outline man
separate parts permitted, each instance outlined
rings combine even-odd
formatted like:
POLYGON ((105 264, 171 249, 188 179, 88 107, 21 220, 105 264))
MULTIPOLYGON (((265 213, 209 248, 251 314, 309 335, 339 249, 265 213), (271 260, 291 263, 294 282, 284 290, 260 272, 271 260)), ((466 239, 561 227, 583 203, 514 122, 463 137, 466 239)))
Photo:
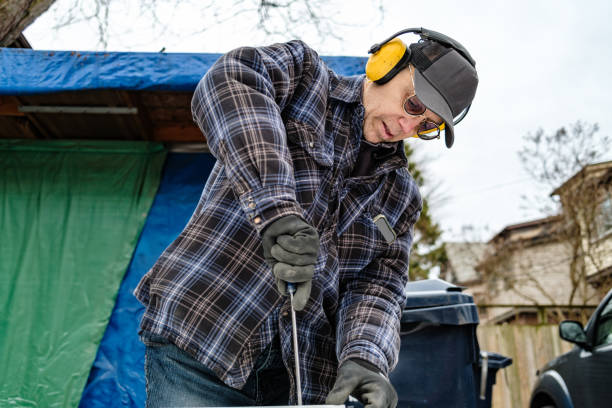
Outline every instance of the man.
POLYGON ((399 327, 414 227, 422 208, 418 188, 406 168, 403 140, 413 136, 432 140, 444 129, 447 147, 453 144, 453 118, 470 105, 478 82, 473 66, 453 49, 431 40, 410 45, 412 59, 382 86, 364 77, 341 77, 330 71, 315 52, 299 40, 260 48, 241 48, 224 55, 200 81, 192 99, 192 114, 217 160, 194 213, 180 236, 168 247, 134 292, 146 309, 141 325, 141 337, 146 346, 147 406, 227 406, 282 405, 296 402, 290 311, 286 282, 297 283, 293 306, 296 310, 304 404, 343 404, 350 394, 373 408, 395 408, 397 396, 387 377, 398 361, 399 327))

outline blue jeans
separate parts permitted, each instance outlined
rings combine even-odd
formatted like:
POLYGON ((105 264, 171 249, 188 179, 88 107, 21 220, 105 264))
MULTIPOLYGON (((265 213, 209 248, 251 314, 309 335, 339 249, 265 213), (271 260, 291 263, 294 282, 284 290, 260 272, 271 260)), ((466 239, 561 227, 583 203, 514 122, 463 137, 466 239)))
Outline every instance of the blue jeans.
POLYGON ((141 338, 146 347, 145 352, 145 370, 147 398, 146 408, 190 406, 195 407, 232 407, 270 405, 288 405, 290 386, 288 376, 283 362, 278 338, 274 339, 270 345, 260 354, 244 387, 240 390, 232 388, 221 381, 215 373, 163 337, 143 331, 141 338))

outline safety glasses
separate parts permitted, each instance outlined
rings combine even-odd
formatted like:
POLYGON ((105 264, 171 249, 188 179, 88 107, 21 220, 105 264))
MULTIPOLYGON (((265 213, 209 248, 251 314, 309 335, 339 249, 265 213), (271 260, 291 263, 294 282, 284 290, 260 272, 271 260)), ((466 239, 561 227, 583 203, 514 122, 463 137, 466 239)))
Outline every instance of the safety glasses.
MULTIPOLYGON (((425 140, 432 140, 440 137, 441 130, 444 130, 445 124, 443 123, 439 125, 430 119, 424 118, 417 126, 416 131, 416 135, 414 136, 425 140)), ((403 108, 406 113, 411 116, 421 116, 426 112, 427 108, 418 98, 415 94, 405 99, 403 104, 403 108)), ((414 88, 414 75, 412 71, 412 67, 410 67, 413 84, 413 90, 414 88)))
MULTIPOLYGON (((444 123, 440 125, 429 119, 425 118, 417 125, 416 131, 416 135, 414 136, 425 140, 432 140, 440 137, 441 130, 445 128, 444 123)), ((403 104, 403 108, 406 113, 411 116, 419 116, 424 114, 427 109, 423 103, 418 99, 416 95, 412 95, 406 99, 403 104)))

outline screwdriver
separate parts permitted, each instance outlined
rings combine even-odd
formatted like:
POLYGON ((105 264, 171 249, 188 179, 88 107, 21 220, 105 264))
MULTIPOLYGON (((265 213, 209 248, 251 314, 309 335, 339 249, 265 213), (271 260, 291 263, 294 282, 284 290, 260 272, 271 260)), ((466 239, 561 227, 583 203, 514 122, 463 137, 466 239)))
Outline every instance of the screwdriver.
POLYGON ((301 378, 300 375, 300 370, 298 348, 297 330, 295 310, 293 306, 293 297, 296 290, 296 284, 291 282, 287 282, 287 291, 289 292, 291 305, 291 314, 293 337, 293 347, 295 363, 295 372, 297 393, 298 405, 302 406, 301 378))

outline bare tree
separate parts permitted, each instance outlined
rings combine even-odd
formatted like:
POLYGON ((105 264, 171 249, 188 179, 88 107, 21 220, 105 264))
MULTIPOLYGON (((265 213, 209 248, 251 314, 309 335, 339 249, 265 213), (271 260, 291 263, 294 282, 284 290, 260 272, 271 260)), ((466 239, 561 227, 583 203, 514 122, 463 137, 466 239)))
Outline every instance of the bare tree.
MULTIPOLYGON (((327 41, 334 39, 340 42, 341 38, 336 33, 338 26, 352 25, 338 20, 333 11, 344 4, 337 1, 321 0, 233 0, 226 2, 215 0, 138 0, 137 4, 141 15, 149 23, 149 28, 162 35, 173 35, 177 37, 188 37, 212 30, 221 25, 235 23, 240 18, 247 16, 247 20, 252 22, 250 27, 243 26, 238 28, 246 33, 260 32, 268 39, 273 40, 291 38, 302 38, 305 33, 314 32, 318 37, 327 41), (171 16, 167 9, 189 9, 192 15, 201 16, 202 23, 198 29, 186 31, 184 26, 170 24, 171 16)), ((53 29, 57 30, 82 22, 92 23, 97 29, 98 43, 103 49, 107 48, 112 26, 112 10, 126 5, 119 0, 65 0, 66 9, 54 16, 55 22, 53 29)), ((374 5, 381 19, 384 12, 382 0, 376 0, 374 5)))
POLYGON ((38 17, 48 9, 55 0, 5 0, 0 2, 0 46, 5 47, 10 45, 18 38, 22 31, 38 17))
POLYGON ((560 128, 552 133, 547 133, 541 128, 534 133, 528 133, 523 137, 524 145, 518 154, 524 169, 538 185, 538 190, 545 194, 531 197, 523 196, 522 198, 529 207, 539 209, 543 214, 548 215, 556 214, 560 209, 560 197, 547 194, 560 186, 573 175, 589 164, 601 161, 608 152, 611 142, 610 137, 599 133, 598 123, 590 124, 581 121, 577 121, 569 126, 560 128))

